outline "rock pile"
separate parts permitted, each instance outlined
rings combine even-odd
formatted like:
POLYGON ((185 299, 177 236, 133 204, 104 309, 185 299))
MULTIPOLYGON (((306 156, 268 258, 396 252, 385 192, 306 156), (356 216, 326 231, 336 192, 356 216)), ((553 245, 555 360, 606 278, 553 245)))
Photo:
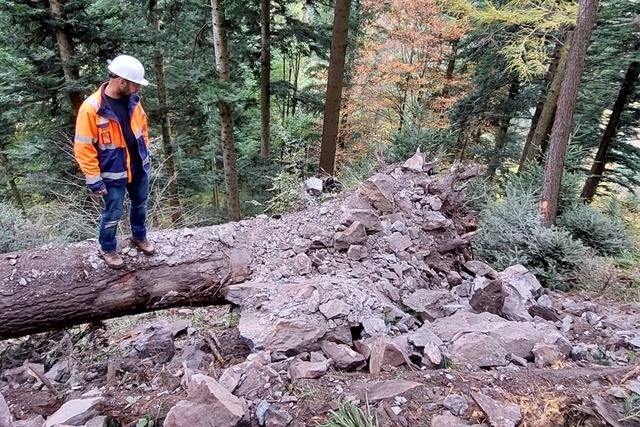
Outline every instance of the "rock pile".
MULTIPOLYGON (((403 394, 425 387, 421 382, 383 379, 380 375, 400 368, 442 375, 437 369, 455 367, 462 371, 493 369, 505 372, 536 368, 558 367, 573 360, 593 359, 599 352, 614 363, 628 364, 627 351, 640 348, 638 321, 610 334, 606 342, 578 343, 573 331, 613 329, 617 323, 598 314, 596 304, 578 303, 545 292, 532 273, 517 264, 500 272, 472 258, 468 245, 475 234, 473 217, 460 217, 467 180, 475 175, 478 168, 455 166, 446 174, 437 178, 429 174, 433 166, 417 154, 403 165, 389 168, 365 181, 355 193, 334 196, 313 208, 277 219, 264 216, 223 226, 215 232, 223 244, 253 254, 251 280, 223 288, 224 298, 235 305, 240 318, 238 330, 252 352, 245 361, 227 368, 214 379, 204 369, 206 358, 198 348, 176 350, 171 342, 176 328, 150 331, 131 343, 132 353, 183 368, 179 378, 189 395, 170 409, 163 423, 168 427, 263 425, 272 427, 300 425, 291 411, 298 399, 286 387, 301 380, 320 378, 333 370, 370 372, 372 379, 363 385, 336 384, 336 399, 357 399, 380 403, 389 425, 407 425, 401 411, 407 400, 403 394)), ((466 396, 451 394, 433 399, 449 413, 433 417, 433 426, 469 425, 463 418, 472 404, 484 413, 487 426, 514 427, 523 419, 520 408, 497 393, 482 390, 466 396)), ((101 398, 93 396, 80 402, 66 402, 78 412, 53 413, 44 424, 38 420, 28 425, 83 424, 96 414, 94 408, 101 398)), ((9 415, 0 398, 0 427, 28 424, 8 423, 9 415)))

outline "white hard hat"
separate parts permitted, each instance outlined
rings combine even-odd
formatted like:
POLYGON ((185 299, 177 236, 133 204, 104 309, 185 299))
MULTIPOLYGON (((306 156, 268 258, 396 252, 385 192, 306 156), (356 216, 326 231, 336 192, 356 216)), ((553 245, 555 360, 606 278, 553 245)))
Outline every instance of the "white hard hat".
POLYGON ((129 55, 120 55, 108 62, 108 70, 117 76, 138 84, 145 86, 150 83, 144 78, 145 71, 143 66, 139 60, 129 55))

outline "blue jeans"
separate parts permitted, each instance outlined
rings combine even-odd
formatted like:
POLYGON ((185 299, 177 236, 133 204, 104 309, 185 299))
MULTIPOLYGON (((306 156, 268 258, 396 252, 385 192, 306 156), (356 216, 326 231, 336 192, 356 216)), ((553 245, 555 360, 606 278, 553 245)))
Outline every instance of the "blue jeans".
POLYGON ((129 195, 130 201, 129 207, 131 230, 133 238, 140 240, 146 239, 147 230, 146 225, 147 204, 149 193, 149 175, 141 170, 133 173, 132 182, 122 186, 107 186, 108 194, 103 196, 104 204, 100 225, 99 236, 99 242, 101 250, 106 253, 112 253, 116 251, 117 245, 116 235, 118 224, 122 216, 125 193, 125 188, 129 195))

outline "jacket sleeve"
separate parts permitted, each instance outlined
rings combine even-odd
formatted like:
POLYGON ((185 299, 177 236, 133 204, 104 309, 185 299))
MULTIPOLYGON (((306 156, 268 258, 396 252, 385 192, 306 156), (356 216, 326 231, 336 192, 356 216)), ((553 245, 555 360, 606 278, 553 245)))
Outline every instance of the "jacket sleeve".
POLYGON ((150 149, 149 147, 150 143, 148 132, 148 125, 146 112, 142 108, 142 132, 147 145, 147 148, 150 149))
POLYGON ((97 192, 107 187, 102 180, 98 159, 98 153, 95 145, 98 140, 98 133, 95 121, 95 112, 92 111, 92 107, 85 102, 81 107, 79 111, 76 126, 74 141, 74 155, 82 171, 86 178, 86 182, 92 192, 97 192))

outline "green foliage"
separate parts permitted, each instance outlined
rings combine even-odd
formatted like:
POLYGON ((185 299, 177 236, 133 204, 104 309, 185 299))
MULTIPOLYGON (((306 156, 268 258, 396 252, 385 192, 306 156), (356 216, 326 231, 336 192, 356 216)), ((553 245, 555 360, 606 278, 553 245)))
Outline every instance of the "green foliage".
POLYGON ((517 187, 508 188, 503 198, 489 202, 480 217, 479 224, 481 232, 474 243, 475 254, 499 270, 514 264, 521 264, 531 270, 546 287, 565 289, 575 284, 578 274, 586 265, 589 254, 588 250, 580 241, 574 240, 568 232, 554 226, 547 228, 541 225, 538 209, 539 198, 536 192, 527 187, 517 187))
POLYGON ((17 232, 24 226, 26 222, 23 218, 20 211, 10 205, 4 203, 0 203, 0 253, 10 252, 15 251, 23 247, 17 238, 17 232))
POLYGON ((340 402, 337 411, 330 411, 330 417, 325 424, 318 425, 321 427, 379 427, 380 425, 377 417, 371 413, 371 409, 367 401, 366 407, 364 410, 355 404, 348 402, 340 402))
POLYGON ((640 422, 640 395, 634 392, 626 397, 624 403, 626 415, 623 419, 619 420, 620 422, 627 421, 633 421, 640 422))
POLYGON ((600 255, 605 256, 621 255, 632 244, 624 225, 621 221, 616 218, 605 215, 592 206, 579 206, 565 213, 557 219, 557 225, 566 229, 576 239, 580 240, 584 245, 593 249, 600 255))

